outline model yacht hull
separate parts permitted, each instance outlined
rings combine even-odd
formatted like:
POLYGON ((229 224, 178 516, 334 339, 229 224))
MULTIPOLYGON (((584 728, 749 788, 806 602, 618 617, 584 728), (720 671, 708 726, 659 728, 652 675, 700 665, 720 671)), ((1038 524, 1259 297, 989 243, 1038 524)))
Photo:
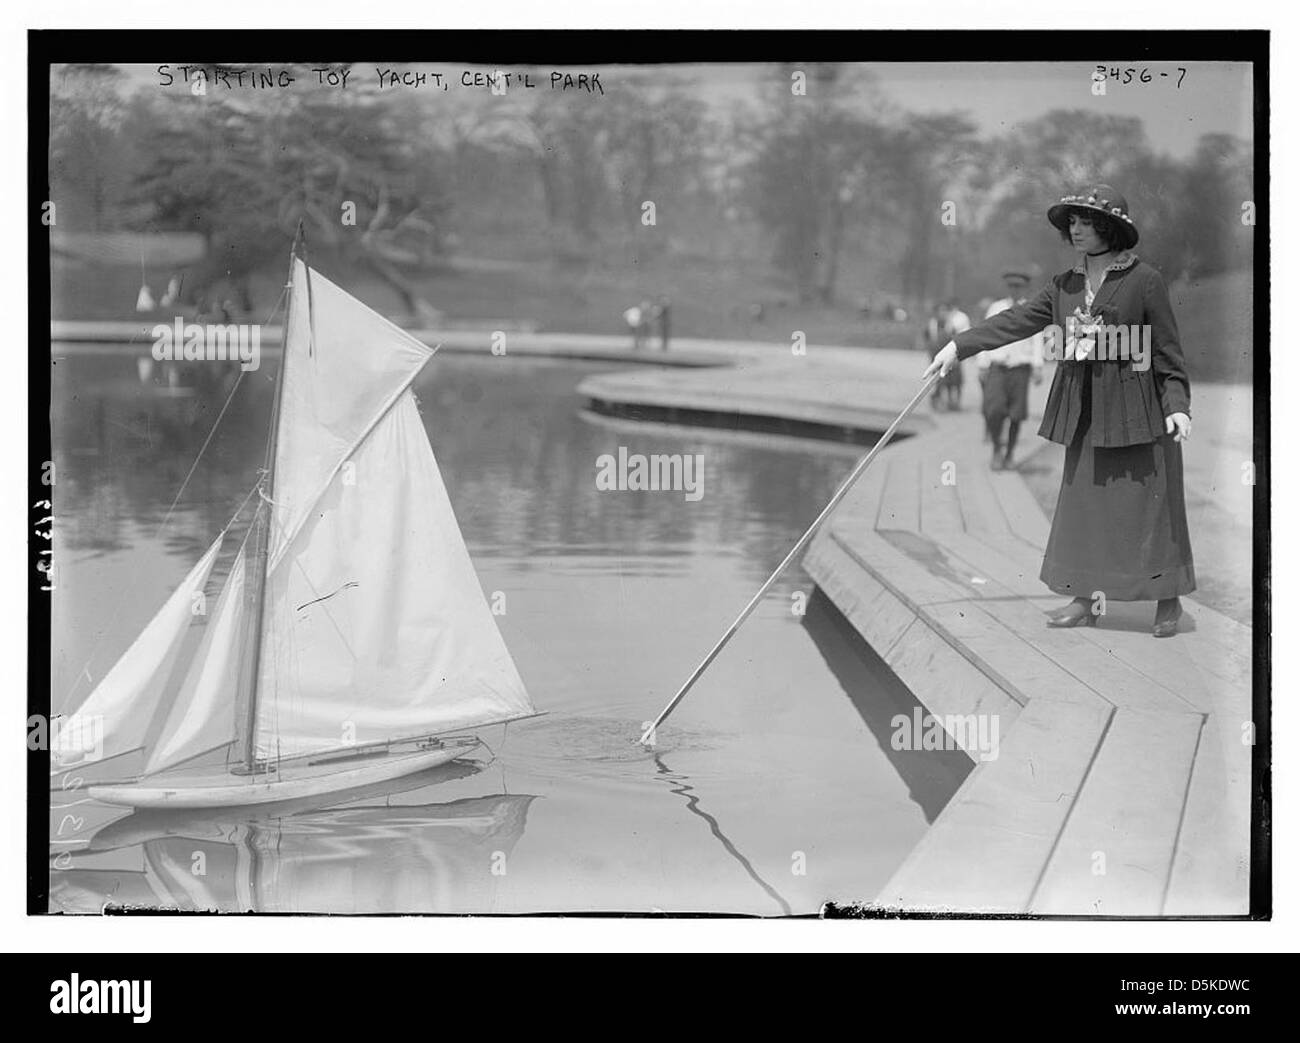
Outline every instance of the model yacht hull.
POLYGON ((318 762, 284 763, 275 772, 237 775, 222 767, 186 772, 176 772, 128 783, 90 786, 88 793, 93 800, 141 809, 183 809, 240 807, 339 794, 399 778, 450 762, 478 746, 477 739, 446 741, 436 746, 403 751, 363 752, 348 760, 333 755, 318 762))

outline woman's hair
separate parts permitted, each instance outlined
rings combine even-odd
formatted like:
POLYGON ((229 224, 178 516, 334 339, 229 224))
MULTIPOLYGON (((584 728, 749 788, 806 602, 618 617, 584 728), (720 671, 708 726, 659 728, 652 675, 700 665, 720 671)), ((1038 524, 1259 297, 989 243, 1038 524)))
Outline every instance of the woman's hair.
POLYGON ((1070 207, 1067 212, 1066 227, 1060 230, 1061 239, 1069 245, 1071 241, 1068 222, 1069 215, 1078 214, 1089 222, 1098 236, 1109 250, 1119 251, 1125 248, 1125 235, 1118 219, 1098 211, 1080 207, 1070 207))

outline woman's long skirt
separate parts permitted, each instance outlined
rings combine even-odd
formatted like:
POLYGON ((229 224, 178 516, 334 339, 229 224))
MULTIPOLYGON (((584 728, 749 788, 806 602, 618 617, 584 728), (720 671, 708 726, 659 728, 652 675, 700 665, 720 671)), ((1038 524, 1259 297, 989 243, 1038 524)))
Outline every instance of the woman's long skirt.
POLYGON ((1116 448, 1093 448, 1088 439, 1090 410, 1085 404, 1075 436, 1067 448, 1061 487, 1040 577, 1052 591, 1065 596, 1091 598, 1098 592, 1115 601, 1150 601, 1189 594, 1196 586, 1184 498, 1181 446, 1169 434, 1152 443, 1116 448))

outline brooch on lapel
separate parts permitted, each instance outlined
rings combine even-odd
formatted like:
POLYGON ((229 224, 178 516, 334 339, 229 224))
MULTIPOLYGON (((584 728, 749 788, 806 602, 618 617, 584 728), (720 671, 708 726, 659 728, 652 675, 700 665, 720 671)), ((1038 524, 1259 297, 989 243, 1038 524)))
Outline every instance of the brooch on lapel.
POLYGON ((1065 343, 1064 358, 1082 362, 1092 356, 1096 348, 1098 338, 1104 324, 1103 317, 1099 314, 1088 313, 1080 304, 1066 320, 1065 343))

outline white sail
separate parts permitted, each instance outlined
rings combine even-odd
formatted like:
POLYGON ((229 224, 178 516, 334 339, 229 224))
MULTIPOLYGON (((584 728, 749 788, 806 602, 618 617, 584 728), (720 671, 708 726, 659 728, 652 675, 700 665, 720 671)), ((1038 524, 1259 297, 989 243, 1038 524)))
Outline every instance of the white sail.
POLYGON ((165 687, 193 614, 194 595, 202 591, 216 559, 224 533, 209 548, 153 618, 71 718, 63 721, 53 753, 62 764, 80 759, 88 752, 86 738, 94 735, 98 760, 140 748, 164 696, 165 687))
POLYGON ((159 739, 153 745, 145 767, 145 775, 154 773, 234 741, 236 728, 234 695, 239 683, 240 643, 245 634, 246 580, 245 553, 241 548, 206 626, 201 642, 170 711, 159 739))
POLYGON ((293 308, 285 350, 283 400, 276 454, 272 549, 268 572, 257 702, 257 756, 295 756, 362 743, 445 732, 527 716, 534 709, 493 619, 464 543, 409 385, 432 351, 313 272, 311 276, 316 339, 310 343, 304 266, 295 265, 293 308))
POLYGON ((290 312, 286 324, 283 378, 275 460, 275 488, 270 563, 273 569, 339 468, 434 352, 314 271, 309 274, 303 262, 295 259, 290 312), (308 313, 309 297, 314 323, 308 313))

